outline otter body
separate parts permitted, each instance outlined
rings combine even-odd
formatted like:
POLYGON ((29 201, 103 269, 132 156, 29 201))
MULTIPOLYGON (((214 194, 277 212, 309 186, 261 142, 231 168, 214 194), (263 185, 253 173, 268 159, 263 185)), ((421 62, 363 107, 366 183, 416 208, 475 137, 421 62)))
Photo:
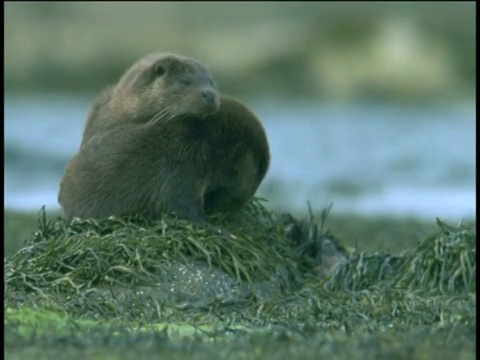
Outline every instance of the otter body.
POLYGON ((80 150, 68 164, 60 186, 59 201, 66 217, 97 218, 135 213, 156 217, 163 212, 174 212, 181 217, 204 223, 207 213, 237 211, 251 199, 268 170, 270 157, 267 139, 261 123, 245 105, 231 97, 218 95, 214 82, 206 69, 194 60, 169 55, 144 58, 128 70, 116 86, 106 90, 94 105, 87 120, 80 150))

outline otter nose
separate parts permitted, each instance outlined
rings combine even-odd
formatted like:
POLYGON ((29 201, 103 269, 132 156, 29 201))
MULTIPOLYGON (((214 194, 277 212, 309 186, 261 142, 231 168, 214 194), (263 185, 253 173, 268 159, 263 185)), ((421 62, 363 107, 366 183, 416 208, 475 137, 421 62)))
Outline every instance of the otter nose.
POLYGON ((202 95, 204 100, 208 103, 212 103, 214 102, 216 97, 216 93, 213 90, 205 89, 203 90, 202 91, 202 95))

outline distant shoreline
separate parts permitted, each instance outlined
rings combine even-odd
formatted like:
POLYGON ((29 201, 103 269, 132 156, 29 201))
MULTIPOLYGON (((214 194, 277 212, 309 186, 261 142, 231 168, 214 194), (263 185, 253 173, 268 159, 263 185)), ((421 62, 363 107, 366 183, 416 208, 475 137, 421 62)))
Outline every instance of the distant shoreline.
POLYGON ((161 3, 143 4, 122 3, 117 5, 94 3, 22 3, 6 2, 5 10, 5 89, 23 91, 36 89, 40 91, 99 92, 107 85, 115 82, 128 66, 146 53, 161 51, 182 53, 197 58, 208 65, 223 92, 244 96, 303 98, 347 101, 370 100, 405 103, 419 103, 437 101, 475 100, 475 3, 347 3, 327 3, 180 4, 161 3), (108 30, 103 27, 104 17, 108 18, 108 30))

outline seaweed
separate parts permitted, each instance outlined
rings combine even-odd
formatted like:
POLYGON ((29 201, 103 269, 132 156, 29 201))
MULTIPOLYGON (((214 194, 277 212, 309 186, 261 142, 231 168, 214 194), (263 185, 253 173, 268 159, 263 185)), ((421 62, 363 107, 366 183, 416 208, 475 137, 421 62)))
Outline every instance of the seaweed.
POLYGON ((322 211, 318 223, 309 205, 309 217, 300 220, 289 214, 277 214, 266 209, 262 199, 254 199, 241 213, 229 215, 216 214, 210 217, 210 225, 198 225, 168 213, 154 221, 138 216, 92 220, 48 218, 43 208, 40 213, 37 228, 23 248, 4 260, 4 296, 6 345, 27 357, 26 346, 32 344, 45 349, 45 359, 65 348, 79 356, 80 349, 106 354, 119 346, 128 354, 130 346, 144 354, 162 353, 182 358, 194 348, 200 358, 245 356, 250 358, 295 356, 341 358, 352 355, 358 358, 393 357, 423 358, 463 352, 465 358, 472 358, 475 352, 476 296, 476 233, 473 225, 451 226, 437 218, 437 231, 414 247, 395 255, 384 251, 371 252, 348 248, 326 225, 331 206, 322 211))
POLYGON ((396 285, 408 288, 421 288, 427 290, 437 290, 445 294, 451 294, 476 291, 476 232, 474 228, 461 225, 457 227, 450 226, 436 218, 439 229, 438 233, 427 238, 419 245, 399 270, 399 274, 396 280, 396 285))

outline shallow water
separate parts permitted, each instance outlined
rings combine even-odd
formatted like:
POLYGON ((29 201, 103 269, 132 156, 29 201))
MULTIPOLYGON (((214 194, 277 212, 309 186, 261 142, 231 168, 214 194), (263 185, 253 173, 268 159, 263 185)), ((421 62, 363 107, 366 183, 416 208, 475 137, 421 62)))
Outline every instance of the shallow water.
MULTIPOLYGON (((400 106, 317 104, 280 102, 248 102, 264 123, 270 143, 272 158, 271 167, 257 194, 268 199, 270 207, 287 211, 307 210, 307 201, 311 202, 313 209, 318 210, 333 202, 333 211, 374 215, 416 216, 432 219, 437 216, 445 218, 458 219, 475 216, 475 106, 408 108, 400 106)), ((93 98, 50 95, 31 97, 7 96, 5 102, 5 208, 21 210, 37 210, 44 204, 49 210, 58 209, 57 192, 65 164, 79 148, 85 118, 93 98)))

